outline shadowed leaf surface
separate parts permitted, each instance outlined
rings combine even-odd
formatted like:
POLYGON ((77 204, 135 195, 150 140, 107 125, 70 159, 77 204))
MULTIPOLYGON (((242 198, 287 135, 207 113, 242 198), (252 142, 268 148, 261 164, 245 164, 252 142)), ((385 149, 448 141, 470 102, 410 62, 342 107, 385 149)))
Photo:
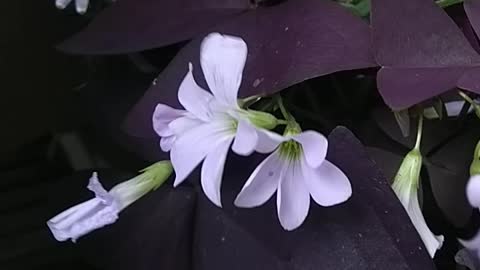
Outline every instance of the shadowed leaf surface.
POLYGON ((66 52, 82 54, 118 54, 145 50, 160 47, 192 38, 207 31, 213 26, 247 10, 249 6, 249 0, 177 0, 173 1, 161 0, 122 0, 115 3, 95 18, 88 27, 59 46, 66 52))
POLYGON ((385 102, 393 109, 398 110, 403 109, 449 90, 455 88, 459 79, 465 71, 480 64, 480 57, 451 18, 439 7, 433 1, 425 0, 410 0, 406 1, 386 0, 372 0, 372 26, 374 51, 377 61, 382 67, 377 78, 378 88, 385 102))

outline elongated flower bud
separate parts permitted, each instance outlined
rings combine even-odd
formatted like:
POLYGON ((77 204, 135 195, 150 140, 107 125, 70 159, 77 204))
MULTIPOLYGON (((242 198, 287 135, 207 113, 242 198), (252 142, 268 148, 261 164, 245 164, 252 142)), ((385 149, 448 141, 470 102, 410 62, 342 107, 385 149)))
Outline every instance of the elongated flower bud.
POLYGON ((93 173, 87 188, 95 193, 95 198, 94 198, 70 208, 49 220, 47 224, 54 236, 59 241, 64 241, 70 239, 75 242, 80 237, 92 231, 113 223, 118 219, 118 214, 124 209, 150 191, 156 189, 166 181, 172 172, 172 167, 170 161, 161 161, 143 170, 141 174, 129 180, 115 186, 110 191, 106 191, 100 183, 96 172, 93 173))
POLYGON ((417 141, 414 149, 409 152, 404 159, 394 179, 392 187, 397 196, 407 212, 415 228, 419 234, 430 256, 433 258, 436 251, 442 246, 444 238, 443 236, 435 236, 430 230, 421 211, 418 199, 418 191, 422 161, 422 156, 420 150, 420 145, 423 123, 423 119, 420 115, 419 126, 417 133, 417 141))
POLYGON ((266 112, 252 110, 248 110, 247 112, 247 116, 251 123, 255 126, 259 128, 261 128, 269 130, 273 129, 277 126, 279 122, 277 118, 271 114, 266 112))

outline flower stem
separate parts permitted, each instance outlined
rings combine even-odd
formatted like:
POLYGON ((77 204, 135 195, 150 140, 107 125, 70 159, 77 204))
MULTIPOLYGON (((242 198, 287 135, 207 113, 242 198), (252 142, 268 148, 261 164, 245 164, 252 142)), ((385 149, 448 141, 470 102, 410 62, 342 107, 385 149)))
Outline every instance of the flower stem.
POLYGON ((275 98, 280 110, 282 114, 288 123, 289 122, 294 121, 293 116, 287 111, 285 107, 281 96, 280 95, 276 95, 275 98))
POLYGON ((448 6, 454 5, 460 3, 464 2, 462 1, 464 0, 438 0, 436 1, 437 5, 438 5, 443 8, 450 7, 448 6))
POLYGON ((459 95, 465 100, 472 105, 475 105, 474 101, 466 94, 462 91, 459 91, 459 95))
POLYGON ((416 143, 414 149, 419 150, 420 150, 420 146, 422 137, 423 129, 423 114, 419 114, 419 120, 418 124, 417 133, 416 143))

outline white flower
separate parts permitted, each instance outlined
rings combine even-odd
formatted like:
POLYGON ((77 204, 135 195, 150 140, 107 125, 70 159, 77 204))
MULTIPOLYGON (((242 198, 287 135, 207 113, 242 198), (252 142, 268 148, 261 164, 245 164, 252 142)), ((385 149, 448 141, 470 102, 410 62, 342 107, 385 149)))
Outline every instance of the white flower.
POLYGON ((476 208, 480 208, 480 175, 474 175, 472 176, 471 176, 467 184, 466 188, 466 192, 467 198, 469 202, 472 206, 476 208))
POLYGON ((92 231, 113 223, 118 219, 118 214, 124 209, 150 191, 156 189, 168 178, 172 171, 171 162, 159 162, 146 169, 143 173, 129 180, 117 185, 107 192, 99 182, 96 171, 92 174, 87 188, 95 193, 95 198, 89 200, 66 210, 49 220, 47 224, 55 238, 59 241, 64 241, 70 239, 74 242, 80 237, 92 231))
POLYGON ((346 175, 337 167, 325 159, 328 145, 327 139, 322 135, 314 131, 306 131, 301 133, 287 136, 283 138, 271 136, 280 146, 258 166, 249 178, 235 200, 235 205, 239 207, 256 207, 266 203, 277 191, 277 210, 280 223, 285 230, 294 230, 302 224, 308 215, 311 196, 316 203, 322 206, 332 206, 344 202, 351 196, 352 190, 350 183, 346 175))
POLYGON ((170 150, 170 156, 176 175, 174 187, 183 182, 192 171, 203 161, 201 173, 201 182, 202 188, 207 197, 217 206, 221 206, 220 186, 226 157, 231 145, 233 151, 241 155, 248 155, 253 152, 263 137, 258 135, 254 125, 269 128, 276 126, 276 118, 266 113, 249 111, 239 108, 237 96, 247 55, 247 44, 240 38, 212 33, 203 40, 200 52, 200 63, 211 93, 203 89, 195 82, 192 72, 193 66, 189 63, 189 70, 179 88, 178 99, 185 110, 177 110, 160 103, 153 114, 153 123, 155 131, 162 137, 161 148, 165 151, 170 150))
POLYGON ((418 192, 419 180, 422 162, 422 157, 417 147, 407 154, 398 172, 392 185, 393 189, 409 216, 411 221, 421 238, 430 256, 433 258, 436 251, 442 246, 444 238, 442 235, 437 236, 432 233, 428 227, 419 205, 418 196, 418 192))
POLYGON ((163 104, 158 104, 155 109, 153 116, 153 127, 156 133, 161 137, 160 144, 161 149, 166 152, 170 151, 173 144, 176 138, 174 131, 169 127, 170 123, 179 118, 184 117, 183 120, 184 124, 181 131, 179 126, 176 126, 176 132, 181 134, 200 123, 201 122, 184 110, 179 110, 163 104), (192 121, 186 121, 190 119, 192 121))
MULTIPOLYGON (((89 4, 89 0, 73 0, 75 1, 75 5, 76 11, 80 14, 82 14, 86 13, 89 4)), ((55 4, 58 9, 64 9, 73 1, 71 0, 56 0, 55 4)))

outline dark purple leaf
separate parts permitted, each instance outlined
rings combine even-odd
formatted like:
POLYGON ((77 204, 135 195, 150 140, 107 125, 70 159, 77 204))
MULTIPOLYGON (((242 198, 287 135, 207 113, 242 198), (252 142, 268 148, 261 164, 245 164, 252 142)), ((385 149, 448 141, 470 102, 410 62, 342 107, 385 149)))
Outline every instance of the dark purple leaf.
POLYGON ((466 13, 471 24, 478 36, 480 36, 480 2, 476 0, 466 0, 464 1, 464 5, 465 13, 466 13))
POLYGON ((448 15, 431 0, 410 0, 406 1, 388 0, 372 0, 372 20, 373 42, 376 58, 382 69, 377 78, 379 90, 387 104, 393 109, 398 110, 403 109, 454 88, 465 69, 480 64, 480 57, 471 46, 463 34, 448 15))
POLYGON ((192 38, 207 31, 213 26, 245 11, 249 8, 250 0, 176 0, 172 1, 166 0, 120 0, 97 16, 88 27, 64 43, 60 45, 61 49, 70 53, 87 54, 116 54, 146 50, 167 45, 192 38))
MULTIPOLYGON (((365 22, 351 14, 338 4, 329 1, 319 0, 297 0, 266 8, 260 8, 241 15, 227 23, 214 27, 213 30, 223 33, 242 37, 248 45, 249 53, 239 96, 264 95, 271 94, 305 80, 338 71, 370 67, 375 65, 370 52, 369 28, 365 22)), ((154 135, 151 125, 151 116, 156 103, 178 104, 176 98, 177 89, 187 70, 188 62, 193 62, 196 77, 205 88, 205 84, 199 63, 199 48, 200 40, 194 40, 182 50, 158 78, 154 84, 131 112, 126 122, 127 129, 130 133, 140 136, 150 137, 154 135)))
POLYGON ((340 167, 350 178, 353 189, 353 196, 346 202, 340 205, 325 208, 312 203, 306 222, 294 232, 286 232, 280 226, 276 213, 275 198, 271 198, 266 205, 252 209, 237 209, 232 204, 235 196, 254 167, 249 164, 231 163, 227 165, 222 191, 225 203, 223 209, 213 206, 204 195, 199 195, 196 213, 195 235, 194 264, 199 269, 219 270, 224 269, 318 269, 354 269, 358 270, 375 269, 435 269, 422 243, 402 206, 391 189, 385 178, 358 140, 346 128, 337 128, 329 135, 329 149, 328 158, 340 167))
POLYGON ((480 79, 479 81, 480 75, 480 68, 477 68, 466 71, 464 74, 460 79, 458 83, 458 87, 472 91, 478 93, 480 93, 480 79))
POLYGON ((472 25, 467 16, 464 7, 465 6, 461 4, 457 4, 447 8, 446 10, 448 14, 454 21, 459 28, 460 28, 472 47, 478 52, 480 52, 480 44, 478 40, 472 25))

